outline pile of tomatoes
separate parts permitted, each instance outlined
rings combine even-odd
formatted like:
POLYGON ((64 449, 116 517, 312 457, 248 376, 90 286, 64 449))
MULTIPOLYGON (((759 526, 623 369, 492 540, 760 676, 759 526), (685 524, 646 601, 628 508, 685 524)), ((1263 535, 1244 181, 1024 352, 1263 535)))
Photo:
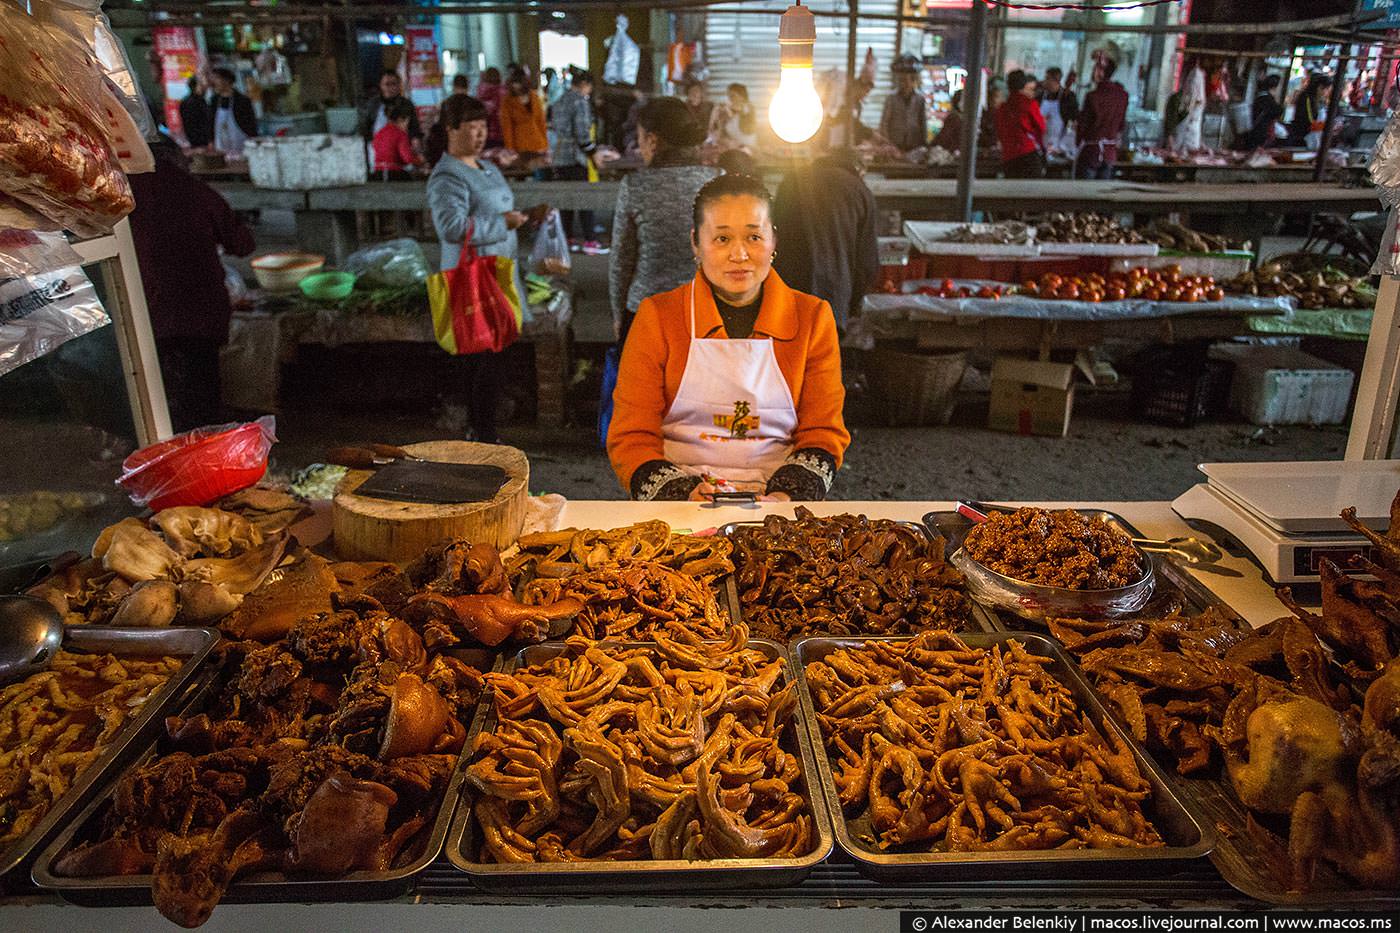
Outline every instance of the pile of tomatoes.
POLYGON ((1174 264, 1155 269, 1138 266, 1126 272, 1114 272, 1105 276, 1097 273, 1063 276, 1048 272, 1036 280, 1026 280, 1019 291, 1025 295, 1064 300, 1078 300, 1092 302, 1111 301, 1137 298, 1154 301, 1182 302, 1223 301, 1224 292, 1210 275, 1183 275, 1179 266, 1174 264))
POLYGON ((975 288, 968 286, 958 286, 953 279, 944 279, 937 287, 930 285, 921 286, 916 292, 921 295, 943 298, 971 298, 998 299, 1014 291, 1014 286, 997 284, 989 285, 983 285, 975 288))

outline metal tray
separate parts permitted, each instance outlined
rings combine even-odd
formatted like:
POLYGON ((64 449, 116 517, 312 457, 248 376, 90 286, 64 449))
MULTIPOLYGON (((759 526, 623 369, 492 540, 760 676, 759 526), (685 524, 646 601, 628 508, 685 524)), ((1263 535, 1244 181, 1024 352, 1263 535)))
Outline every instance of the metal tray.
MULTIPOLYGON (((470 743, 465 744, 450 777, 436 815, 418 854, 406 863, 383 872, 357 871, 335 878, 293 876, 278 872, 257 872, 242 876, 229 886, 219 903, 263 903, 376 900, 397 897, 411 889, 414 878, 439 856, 457 803, 470 743)), ((151 875, 68 877, 55 874, 52 866, 78 841, 85 839, 85 831, 96 826, 117 787, 113 781, 101 796, 93 800, 38 857, 33 870, 33 883, 53 891, 71 903, 90 907, 151 905, 151 875)), ((207 708, 213 702, 223 681, 212 677, 180 712, 189 715, 207 708)), ((467 649, 453 652, 458 658, 483 670, 500 668, 501 656, 488 650, 467 649)), ((155 739, 143 746, 139 760, 132 764, 145 762, 157 752, 155 739)))
MULTIPOLYGON (((1400 893, 1359 889, 1325 863, 1319 863, 1313 887, 1308 892, 1293 891, 1286 873, 1290 865, 1286 840, 1259 827, 1260 818, 1238 801, 1218 767, 1212 777, 1184 777, 1169 765, 1160 769, 1172 791, 1192 804, 1217 829, 1215 846, 1209 856, 1222 876, 1233 888, 1255 899, 1279 905, 1302 906, 1340 905, 1392 909, 1400 906, 1400 893)), ((1159 583, 1154 600, 1136 615, 1145 616, 1161 615, 1177 608, 1193 617, 1212 607, 1247 625, 1217 595, 1174 561, 1152 554, 1159 583)), ((964 533, 972 524, 954 511, 936 511, 924 515, 926 525, 947 535, 964 533)), ((1084 509, 1081 514, 1103 518, 1134 536, 1140 536, 1136 527, 1111 511, 1084 509)), ((996 629, 1006 630, 1006 621, 994 615, 996 629)), ((1119 720, 1112 706, 1105 706, 1115 721, 1119 720)))
POLYGON ((188 697, 190 691, 197 686, 201 666, 221 636, 209 628, 117 628, 105 626, 74 625, 65 627, 63 648, 91 653, 109 653, 123 657, 185 656, 186 661, 119 731, 103 754, 75 778, 73 785, 29 832, 6 849, 0 850, 0 890, 29 881, 22 869, 32 861, 41 848, 51 841, 75 812, 89 802, 101 788, 104 781, 128 764, 161 728, 165 714, 188 697))
MULTIPOLYGON (((612 894, 628 892, 693 891, 787 886, 799 883, 833 850, 832 827, 821 793, 815 786, 817 760, 799 709, 783 742, 784 750, 800 755, 803 779, 816 837, 814 850, 804 856, 789 858, 601 862, 498 864, 476 862, 471 854, 476 850, 475 825, 471 817, 471 793, 465 790, 446 843, 446 855, 453 865, 470 876, 473 883, 484 891, 500 894, 573 893, 612 894)), ((522 649, 505 669, 540 663, 567 651, 564 645, 547 643, 522 649)), ((468 737, 468 748, 477 734, 495 725, 494 706, 484 696, 468 737)), ((772 658, 784 658, 789 662, 783 676, 784 685, 794 678, 785 648, 772 641, 753 639, 747 645, 772 658)), ((627 647, 650 647, 646 642, 613 643, 627 647)))
POLYGON ((1153 797, 1146 814, 1168 844, 1161 848, 1052 850, 992 852, 882 852, 857 840, 857 833, 869 827, 865 814, 848 820, 841 808, 810 690, 805 677, 805 665, 840 649, 856 647, 871 641, 908 642, 912 636, 853 638, 807 638, 794 643, 790 654, 798 670, 800 700, 814 748, 820 749, 818 773, 834 823, 837 845, 855 860, 858 871, 878 880, 965 879, 1012 877, 1095 877, 1107 874, 1121 876, 1134 872, 1159 874, 1165 866, 1197 859, 1210 852, 1217 838, 1214 829, 1197 815, 1191 804, 1176 793, 1161 770, 1107 710, 1058 645, 1042 635, 1020 632, 969 633, 961 637, 970 647, 985 648, 1016 638, 1033 652, 1051 658, 1050 672, 1069 688, 1081 707, 1103 731, 1113 731, 1131 747, 1141 773, 1152 787, 1153 797))
MULTIPOLYGON (((970 620, 978 627, 967 631, 979 630, 985 632, 1002 630, 993 612, 976 601, 968 593, 968 599, 971 607, 970 620)), ((905 527, 931 541, 938 533, 927 525, 919 522, 889 519, 895 524, 905 527)), ((742 618, 742 606, 737 586, 738 562, 734 574, 728 575, 734 618, 742 618)), ((761 526, 763 521, 737 521, 727 523, 719 527, 718 533, 727 537, 733 535, 738 529, 749 526, 761 526)), ((946 555, 951 555, 953 548, 949 547, 946 555)))

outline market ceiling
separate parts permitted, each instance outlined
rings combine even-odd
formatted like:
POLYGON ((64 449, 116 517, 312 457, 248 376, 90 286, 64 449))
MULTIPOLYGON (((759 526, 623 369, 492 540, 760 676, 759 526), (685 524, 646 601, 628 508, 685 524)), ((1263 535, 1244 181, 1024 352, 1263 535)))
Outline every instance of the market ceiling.
MULTIPOLYGON (((426 7, 408 3, 373 3, 313 4, 238 2, 200 2, 196 0, 126 0, 107 5, 154 15, 163 14, 162 22, 213 23, 276 23, 333 18, 364 18, 399 15, 427 17, 494 13, 517 14, 545 14, 560 8, 561 1, 501 0, 479 3, 449 3, 426 7)), ((1278 34, 1358 25, 1386 15, 1380 10, 1284 22, 1192 23, 1183 25, 1062 23, 1035 21, 1022 24, 1013 19, 989 22, 991 28, 1029 28, 1058 31, 1211 35, 1216 34, 1278 34)), ((711 9, 718 12, 775 16, 776 11, 748 9, 734 6, 734 0, 651 0, 645 5, 654 10, 692 10, 711 9)), ((858 18, 869 21, 896 20, 957 25, 967 22, 965 16, 940 14, 918 17, 860 13, 858 18)), ((620 10, 626 5, 613 0, 561 0, 570 10, 620 10)), ((814 15, 847 18, 847 12, 813 10, 814 15)))

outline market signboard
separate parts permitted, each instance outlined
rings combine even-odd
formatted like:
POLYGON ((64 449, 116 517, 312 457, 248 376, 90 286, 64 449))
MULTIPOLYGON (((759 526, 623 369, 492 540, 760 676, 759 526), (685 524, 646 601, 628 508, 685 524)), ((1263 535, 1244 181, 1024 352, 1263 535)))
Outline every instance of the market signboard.
POLYGON ((181 101, 189 94, 187 80, 199 70, 201 53, 194 29, 189 27, 158 26, 153 28, 153 43, 161 64, 161 78, 163 89, 165 122, 172 134, 180 138, 184 137, 179 108, 181 101))
POLYGON ((421 125, 427 126, 435 121, 437 109, 442 97, 443 79, 435 27, 431 25, 411 25, 405 27, 405 58, 407 70, 408 95, 415 107, 421 125))
POLYGON ((1400 28, 1400 0, 1363 0, 1363 12, 1382 11, 1387 15, 1363 24, 1362 29, 1389 29, 1400 28))

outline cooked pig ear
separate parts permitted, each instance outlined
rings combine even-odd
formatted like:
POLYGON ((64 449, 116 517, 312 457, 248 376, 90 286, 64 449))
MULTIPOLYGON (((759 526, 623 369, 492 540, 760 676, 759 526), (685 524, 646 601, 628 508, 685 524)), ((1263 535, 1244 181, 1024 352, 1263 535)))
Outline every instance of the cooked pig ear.
POLYGON ((131 583, 145 580, 169 578, 183 563, 182 558, 155 533, 138 520, 128 519, 103 531, 94 550, 95 556, 100 546, 103 567, 116 573, 131 583))
POLYGON ((237 609, 242 601, 242 596, 231 593, 219 585, 204 581, 187 581, 179 585, 179 598, 180 606, 177 618, 180 623, 195 625, 217 621, 237 609))
POLYGON ((167 627, 173 622, 179 609, 179 590, 172 581, 163 580, 146 580, 136 584, 121 602, 111 620, 111 625, 120 627, 167 627))
POLYGON ((137 518, 128 517, 115 524, 108 526, 101 531, 95 541, 91 553, 93 558, 103 558, 109 550, 116 535, 124 529, 131 528, 147 529, 146 523, 137 518))
POLYGON ((235 558, 205 558, 188 561, 183 568, 183 580, 190 582, 202 581, 217 584, 231 594, 244 595, 257 588, 278 564, 284 555, 288 539, 287 534, 283 533, 270 538, 257 547, 235 558))
POLYGON ((263 542, 263 534, 242 516, 217 509, 192 507, 177 507, 163 510, 155 515, 153 521, 173 548, 183 556, 189 558, 201 553, 209 557, 225 557, 239 555, 255 548, 263 542))

